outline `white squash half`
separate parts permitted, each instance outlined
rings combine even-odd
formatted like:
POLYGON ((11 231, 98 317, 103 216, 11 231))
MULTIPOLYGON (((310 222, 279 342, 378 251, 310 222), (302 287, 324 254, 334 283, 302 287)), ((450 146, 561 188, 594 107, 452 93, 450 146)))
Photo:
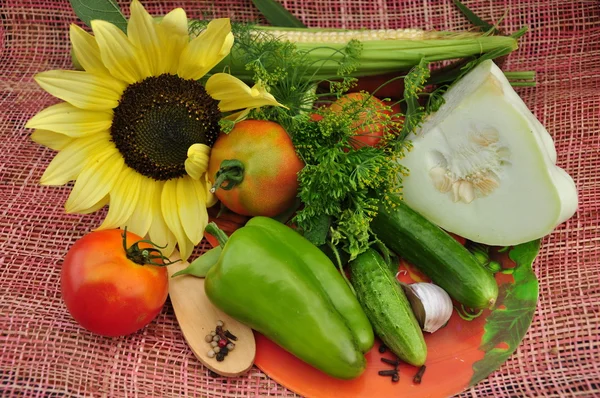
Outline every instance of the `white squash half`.
POLYGON ((409 169, 409 175, 403 179, 403 193, 406 203, 425 217, 444 229, 474 241, 491 245, 515 245, 543 237, 574 214, 578 206, 577 192, 573 179, 562 169, 556 166, 556 152, 552 138, 513 89, 500 69, 491 61, 484 61, 465 76, 444 94, 445 102, 437 112, 429 117, 418 131, 408 137, 414 147, 400 162, 409 169))

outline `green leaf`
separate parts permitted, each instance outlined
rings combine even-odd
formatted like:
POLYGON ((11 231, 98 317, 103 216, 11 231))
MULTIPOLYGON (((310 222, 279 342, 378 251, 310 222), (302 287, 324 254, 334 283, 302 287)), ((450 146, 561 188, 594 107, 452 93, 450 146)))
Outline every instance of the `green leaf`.
POLYGON ((325 245, 327 237, 329 232, 331 221, 331 217, 325 214, 320 214, 315 217, 313 222, 313 226, 310 230, 304 231, 303 236, 312 243, 317 246, 325 245))
POLYGON ((509 256, 516 264, 513 274, 514 283, 505 284, 501 286, 497 306, 488 317, 484 329, 484 334, 479 348, 485 352, 484 358, 473 365, 473 375, 470 381, 470 385, 474 385, 494 371, 512 355, 525 335, 532 320, 536 308, 538 296, 538 282, 531 266, 539 251, 540 245, 540 239, 516 246, 510 250, 509 256), (498 308, 501 304, 503 308, 498 308))
POLYGON ((280 27, 306 28, 306 26, 297 18, 293 15, 278 2, 275 0, 252 0, 253 3, 270 23, 275 26, 280 27))
POLYGON ((86 25, 91 27, 91 20, 103 20, 111 23, 115 25, 125 32, 127 29, 127 21, 115 0, 69 0, 75 13, 86 25))
POLYGON ((479 17, 472 11, 458 0, 452 0, 456 6, 470 22, 474 25, 478 27, 484 32, 491 31, 496 34, 501 34, 494 26, 487 22, 483 20, 479 17))

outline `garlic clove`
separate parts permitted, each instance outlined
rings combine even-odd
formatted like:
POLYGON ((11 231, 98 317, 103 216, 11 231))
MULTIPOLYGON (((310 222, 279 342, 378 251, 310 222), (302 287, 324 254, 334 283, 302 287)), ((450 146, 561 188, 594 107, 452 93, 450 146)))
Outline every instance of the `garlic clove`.
POLYGON ((452 301, 449 295, 440 287, 432 283, 419 282, 421 283, 401 284, 408 298, 414 313, 421 327, 424 331, 432 333, 436 331, 446 324, 452 315, 453 307, 452 301))

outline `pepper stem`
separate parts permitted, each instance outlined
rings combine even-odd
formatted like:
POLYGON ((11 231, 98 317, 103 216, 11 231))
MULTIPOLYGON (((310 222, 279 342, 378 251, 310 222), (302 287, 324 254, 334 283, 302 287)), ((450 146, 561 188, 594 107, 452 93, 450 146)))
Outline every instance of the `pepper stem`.
POLYGON ((214 236, 217 240, 220 246, 223 248, 229 239, 227 235, 219 228, 215 222, 211 222, 206 226, 205 231, 207 232, 214 236))
POLYGON ((220 167, 215 176, 216 179, 214 184, 209 191, 213 193, 218 189, 230 190, 241 183, 244 178, 244 167, 243 163, 236 159, 222 160, 220 167))

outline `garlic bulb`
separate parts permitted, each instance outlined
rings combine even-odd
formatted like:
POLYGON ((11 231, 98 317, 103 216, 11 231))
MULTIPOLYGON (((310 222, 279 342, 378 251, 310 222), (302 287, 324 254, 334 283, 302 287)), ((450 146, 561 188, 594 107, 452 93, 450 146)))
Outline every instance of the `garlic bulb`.
POLYGON ((446 324, 451 316, 453 309, 452 301, 448 294, 440 287, 432 283, 414 283, 412 284, 402 284, 404 290, 410 302, 414 313, 421 327, 424 331, 433 333, 446 324))

